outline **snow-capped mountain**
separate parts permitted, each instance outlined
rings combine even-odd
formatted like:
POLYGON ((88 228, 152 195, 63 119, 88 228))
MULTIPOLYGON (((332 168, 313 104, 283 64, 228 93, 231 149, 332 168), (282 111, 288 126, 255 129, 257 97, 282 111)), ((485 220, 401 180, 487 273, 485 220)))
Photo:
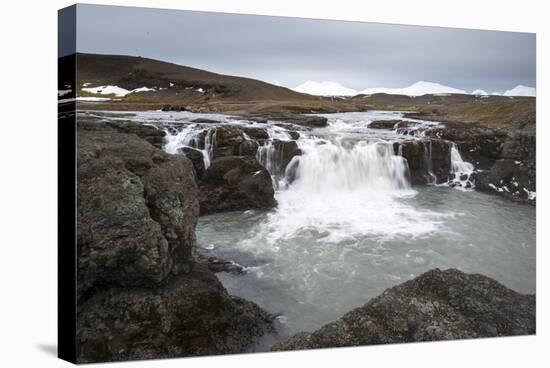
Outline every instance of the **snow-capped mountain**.
POLYGON ((518 85, 512 89, 508 90, 503 93, 504 96, 524 96, 535 97, 536 95, 536 89, 532 87, 522 86, 524 85, 518 85))
MULTIPOLYGON (((420 81, 404 88, 368 88, 360 91, 344 86, 337 82, 326 81, 322 82, 308 81, 292 89, 295 91, 312 95, 323 96, 354 96, 360 94, 368 95, 378 93, 413 96, 421 96, 427 94, 470 94, 464 90, 432 82, 420 81)), ((485 96, 492 95, 515 96, 535 96, 536 92, 535 88, 520 85, 501 94, 497 92, 489 93, 481 89, 474 90, 470 95, 485 96)))
POLYGON ((454 93, 461 94, 467 94, 467 92, 463 90, 447 86, 437 83, 422 81, 420 81, 413 84, 408 87, 402 88, 369 88, 359 92, 359 93, 364 94, 384 93, 391 94, 395 94, 413 96, 419 96, 427 94, 450 94, 454 93))
POLYGON ((490 95, 487 92, 481 89, 477 89, 475 90, 470 94, 480 96, 485 96, 490 95))
POLYGON ((323 96, 353 96, 359 93, 355 90, 344 86, 336 82, 326 81, 322 82, 308 81, 292 89, 295 91, 312 95, 323 96))

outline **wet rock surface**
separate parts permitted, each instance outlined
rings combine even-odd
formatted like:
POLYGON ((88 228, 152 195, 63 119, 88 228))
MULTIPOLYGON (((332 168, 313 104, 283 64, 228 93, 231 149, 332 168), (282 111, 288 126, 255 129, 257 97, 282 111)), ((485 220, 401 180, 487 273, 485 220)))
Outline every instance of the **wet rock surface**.
POLYGON ((402 155, 407 161, 410 176, 411 184, 418 185, 434 183, 443 183, 448 180, 451 168, 450 151, 450 142, 439 139, 418 139, 396 143, 394 149, 402 155))
POLYGON ((373 121, 367 126, 372 129, 383 129, 394 130, 400 128, 405 128, 407 127, 416 125, 417 124, 412 122, 401 120, 381 120, 377 121, 373 121))
POLYGON ((248 352, 261 336, 272 330, 272 317, 253 303, 229 295, 209 268, 196 261, 194 254, 196 245, 195 227, 199 213, 199 194, 191 161, 183 155, 168 155, 135 134, 122 133, 106 125, 89 124, 78 121, 78 205, 77 209, 78 245, 77 360, 81 363, 120 360, 248 352))
POLYGON ((229 156, 215 159, 205 173, 199 185, 200 214, 256 208, 272 208, 276 203, 270 174, 254 157, 244 156, 229 156))
POLYGON ((214 145, 213 154, 214 158, 229 156, 255 156, 258 148, 258 144, 255 140, 247 139, 243 131, 240 127, 232 126, 225 127, 216 127, 213 140, 214 145))
MULTIPOLYGON (((281 178, 285 177, 287 168, 294 157, 302 155, 302 152, 295 141, 283 141, 278 139, 274 139, 259 149, 258 156, 259 160, 263 163, 271 174, 276 178, 281 178)), ((292 165, 296 167, 297 163, 292 165)))
POLYGON ((178 153, 180 153, 184 155, 192 162, 196 179, 197 181, 201 179, 204 173, 205 169, 204 158, 202 152, 198 150, 188 147, 183 147, 178 149, 178 153))
POLYGON ((491 278, 477 274, 469 274, 453 269, 443 271, 436 269, 427 272, 414 279, 387 290, 361 307, 354 309, 335 322, 330 323, 311 333, 300 333, 272 346, 271 350, 291 350, 394 343, 445 340, 485 337, 534 334, 536 330, 535 295, 524 295, 507 288, 491 278))
POLYGON ((534 204, 536 200, 536 138, 534 122, 519 129, 510 129, 506 130, 474 126, 466 124, 446 123, 444 128, 435 129, 429 132, 431 136, 445 139, 456 143, 464 160, 473 163, 478 171, 476 178, 476 189, 482 191, 498 194, 512 200, 534 204))

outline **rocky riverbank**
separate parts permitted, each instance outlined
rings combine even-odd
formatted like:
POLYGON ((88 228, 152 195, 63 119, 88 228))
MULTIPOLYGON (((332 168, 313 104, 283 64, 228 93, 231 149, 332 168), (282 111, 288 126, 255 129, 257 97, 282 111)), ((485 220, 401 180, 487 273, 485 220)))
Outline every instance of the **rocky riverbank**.
POLYGON ((536 204, 536 131, 534 121, 519 128, 501 129, 455 123, 445 123, 445 128, 436 129, 430 132, 432 136, 451 141, 457 144, 465 160, 474 164, 478 172, 475 181, 477 190, 498 194, 515 201, 536 204))
POLYGON ((534 295, 522 295, 509 289, 490 278, 477 274, 469 274, 453 269, 443 271, 436 269, 427 272, 411 280, 387 290, 361 307, 354 309, 336 321, 328 324, 311 333, 300 333, 272 346, 271 351, 310 349, 410 342, 433 341, 532 334, 536 333, 536 306, 534 295))
POLYGON ((416 136, 416 138, 395 144, 395 153, 407 158, 411 183, 417 185, 433 183, 439 184, 449 182, 452 186, 455 178, 452 168, 451 151, 453 144, 458 150, 462 159, 474 165, 474 171, 461 181, 469 181, 468 187, 474 187, 478 190, 503 196, 514 201, 532 204, 536 204, 536 139, 535 122, 531 121, 519 127, 511 127, 507 129, 491 128, 472 123, 447 122, 434 126, 426 126, 405 120, 388 120, 384 121, 373 121, 368 128, 394 130, 399 134, 416 136))
POLYGON ((78 129, 78 322, 77 330, 78 362, 85 363, 105 361, 249 352, 261 336, 272 331, 273 317, 253 303, 229 295, 213 273, 195 257, 195 227, 199 213, 199 189, 196 184, 191 161, 182 155, 169 155, 154 146, 157 135, 151 130, 141 127, 128 128, 128 133, 122 133, 106 124, 79 122, 78 129))

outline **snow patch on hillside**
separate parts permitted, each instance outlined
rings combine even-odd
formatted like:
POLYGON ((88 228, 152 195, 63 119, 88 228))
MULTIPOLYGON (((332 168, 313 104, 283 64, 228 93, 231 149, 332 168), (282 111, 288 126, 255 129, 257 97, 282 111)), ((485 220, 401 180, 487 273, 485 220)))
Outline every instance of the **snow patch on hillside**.
POLYGON ((146 92, 151 91, 155 91, 155 88, 142 87, 131 90, 128 90, 117 86, 109 85, 104 86, 92 87, 86 87, 82 88, 82 91, 95 94, 106 95, 113 95, 117 97, 123 97, 129 94, 134 93, 146 92))

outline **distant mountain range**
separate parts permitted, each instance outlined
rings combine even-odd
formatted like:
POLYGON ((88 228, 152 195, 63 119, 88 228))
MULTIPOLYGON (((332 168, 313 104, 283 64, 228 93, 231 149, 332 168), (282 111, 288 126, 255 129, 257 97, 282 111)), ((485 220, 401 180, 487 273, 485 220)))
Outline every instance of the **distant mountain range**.
MULTIPOLYGON (((295 91, 312 95, 323 96, 353 96, 362 94, 369 95, 379 93, 383 93, 396 95, 419 96, 430 94, 470 94, 466 91, 437 83, 432 82, 420 81, 404 88, 370 88, 362 90, 357 90, 346 87, 337 82, 322 82, 308 81, 292 89, 295 91)), ((502 95, 507 96, 535 96, 536 92, 535 88, 519 85, 512 89, 505 91, 502 95)), ((473 95, 490 95, 485 90, 477 89, 471 93, 473 95)), ((499 93, 491 93, 494 95, 500 95, 499 93)))

